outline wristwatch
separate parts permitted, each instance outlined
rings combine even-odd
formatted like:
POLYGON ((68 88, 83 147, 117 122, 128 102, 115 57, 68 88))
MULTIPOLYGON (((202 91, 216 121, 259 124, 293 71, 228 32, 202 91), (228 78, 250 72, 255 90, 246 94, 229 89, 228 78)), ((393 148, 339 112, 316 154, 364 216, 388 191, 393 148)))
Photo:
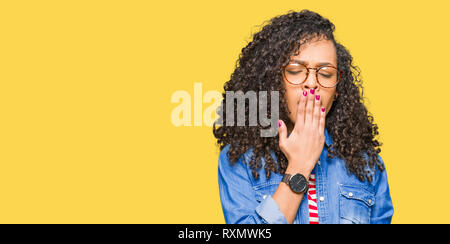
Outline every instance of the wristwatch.
POLYGON ((301 174, 297 174, 293 175, 289 174, 285 174, 282 179, 282 183, 283 182, 289 185, 292 191, 296 193, 304 193, 308 191, 308 182, 306 178, 306 177, 301 174))

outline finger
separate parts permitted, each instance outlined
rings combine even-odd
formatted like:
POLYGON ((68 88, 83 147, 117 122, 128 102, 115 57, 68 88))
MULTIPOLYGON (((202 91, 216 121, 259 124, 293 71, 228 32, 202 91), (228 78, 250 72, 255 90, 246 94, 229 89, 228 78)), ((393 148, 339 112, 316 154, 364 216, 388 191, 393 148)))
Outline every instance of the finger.
POLYGON ((313 126, 318 128, 320 119, 321 100, 321 98, 319 94, 316 94, 315 97, 314 101, 313 116, 313 120, 312 124, 313 126))
POLYGON ((294 126, 294 130, 301 131, 304 125, 305 121, 305 110, 308 93, 307 91, 301 91, 300 97, 299 101, 297 105, 297 115, 296 121, 294 126))
POLYGON ((282 120, 278 120, 278 126, 279 140, 279 144, 280 148, 283 148, 283 146, 287 138, 287 130, 286 126, 283 122, 282 120))
POLYGON ((319 128, 319 135, 324 135, 325 122, 326 114, 326 109, 325 107, 321 107, 320 109, 320 113, 319 128))
POLYGON ((310 89, 310 91, 307 98, 307 102, 305 112, 305 126, 310 125, 312 124, 313 118, 314 100, 315 95, 314 94, 314 89, 310 89))

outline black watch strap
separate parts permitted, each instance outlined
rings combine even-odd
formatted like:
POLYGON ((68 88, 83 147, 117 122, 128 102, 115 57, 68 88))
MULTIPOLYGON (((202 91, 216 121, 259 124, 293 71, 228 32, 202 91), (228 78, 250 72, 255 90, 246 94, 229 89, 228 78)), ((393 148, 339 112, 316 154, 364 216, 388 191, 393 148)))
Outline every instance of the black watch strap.
POLYGON ((282 177, 282 182, 283 182, 289 185, 289 181, 292 176, 291 174, 284 174, 283 179, 282 177))

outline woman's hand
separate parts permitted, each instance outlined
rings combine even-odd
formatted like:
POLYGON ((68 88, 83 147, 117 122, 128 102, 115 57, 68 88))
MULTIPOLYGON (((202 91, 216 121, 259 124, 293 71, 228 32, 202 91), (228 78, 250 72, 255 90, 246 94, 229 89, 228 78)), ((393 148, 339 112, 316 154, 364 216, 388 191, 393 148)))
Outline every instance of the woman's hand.
POLYGON ((325 108, 321 107, 321 100, 318 94, 314 95, 314 89, 311 89, 310 92, 303 91, 300 97, 297 110, 297 118, 294 127, 288 138, 286 124, 280 120, 278 122, 279 130, 279 147, 287 158, 289 162, 286 172, 292 174, 300 173, 308 178, 315 165, 319 158, 324 146, 325 138, 324 134, 325 120, 325 108))

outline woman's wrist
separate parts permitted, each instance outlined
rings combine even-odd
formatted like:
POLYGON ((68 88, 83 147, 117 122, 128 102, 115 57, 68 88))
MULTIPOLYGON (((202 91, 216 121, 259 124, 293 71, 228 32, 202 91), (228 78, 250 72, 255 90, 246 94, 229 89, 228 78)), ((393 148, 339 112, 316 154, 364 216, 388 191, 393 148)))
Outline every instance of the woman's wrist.
POLYGON ((303 175, 307 179, 309 179, 309 177, 312 171, 313 170, 306 166, 308 164, 300 164, 300 165, 297 163, 295 164, 290 161, 289 162, 288 166, 285 172, 285 174, 292 174, 290 175, 298 174, 298 173, 303 175))

